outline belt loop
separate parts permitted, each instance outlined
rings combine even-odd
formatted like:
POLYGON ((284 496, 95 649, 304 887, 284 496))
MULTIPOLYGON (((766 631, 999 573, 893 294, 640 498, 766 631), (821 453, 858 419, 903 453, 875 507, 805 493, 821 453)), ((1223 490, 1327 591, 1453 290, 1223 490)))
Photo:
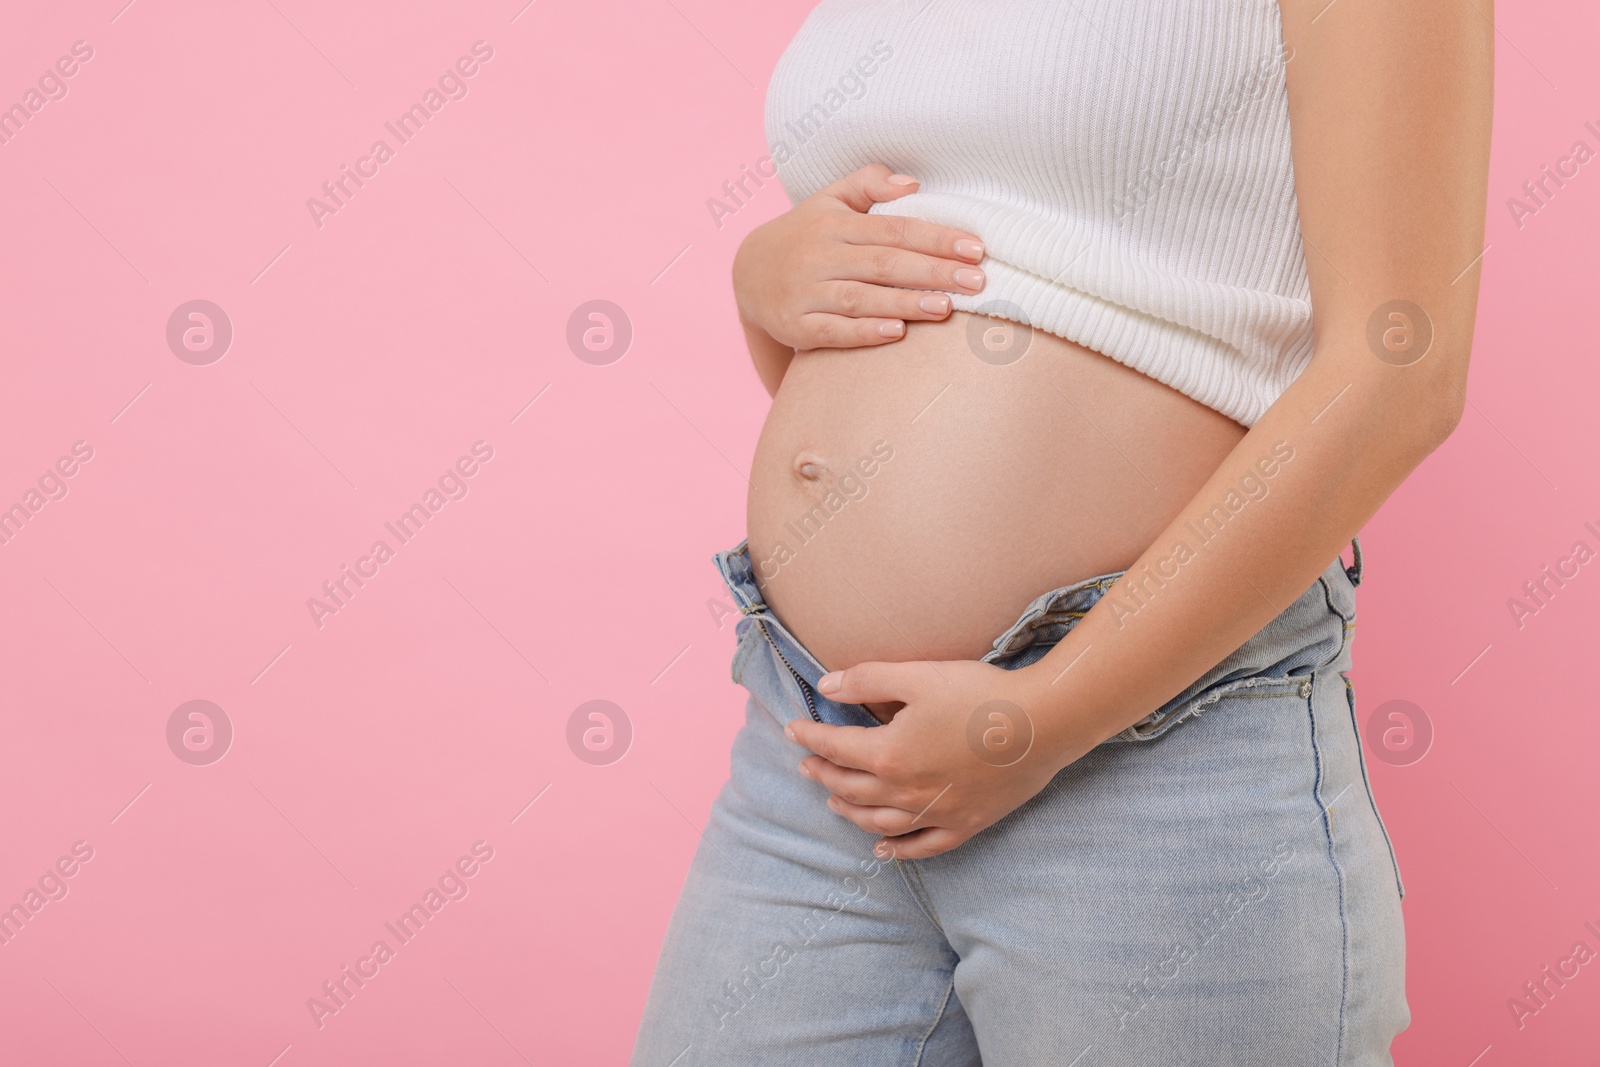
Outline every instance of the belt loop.
POLYGON ((1362 574, 1362 555, 1358 537, 1354 537, 1351 542, 1353 550, 1353 564, 1345 569, 1346 573, 1353 587, 1359 587, 1362 574))

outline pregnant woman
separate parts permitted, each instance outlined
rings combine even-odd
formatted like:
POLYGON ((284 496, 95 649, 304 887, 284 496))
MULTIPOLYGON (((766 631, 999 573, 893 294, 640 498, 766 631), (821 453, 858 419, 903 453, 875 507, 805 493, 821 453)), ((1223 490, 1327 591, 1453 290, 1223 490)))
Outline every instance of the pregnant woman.
POLYGON ((636 1066, 920 1065, 1389 1065, 1391 1039, 1407 1025, 1400 875, 1366 780, 1348 674, 1361 550, 1340 549, 1461 418, 1482 253, 1494 35, 1486 5, 1354 0, 1155 0, 1086 4, 1054 0, 823 0, 779 61, 767 98, 767 137, 792 210, 752 232, 736 257, 733 283, 757 373, 774 397, 751 470, 747 542, 716 557, 740 615, 732 674, 750 693, 745 724, 667 935, 634 1053, 636 1066))

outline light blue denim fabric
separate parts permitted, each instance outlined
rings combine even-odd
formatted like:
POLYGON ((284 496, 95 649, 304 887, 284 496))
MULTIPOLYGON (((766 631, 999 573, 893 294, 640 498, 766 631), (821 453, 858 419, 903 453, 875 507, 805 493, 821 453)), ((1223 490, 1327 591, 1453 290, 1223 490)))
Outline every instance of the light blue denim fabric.
MULTIPOLYGON (((732 676, 750 692, 745 722, 732 747, 730 779, 718 797, 666 936, 631 1063, 636 1067, 952 1067, 1150 1067, 1157 1064, 1196 1067, 1388 1067, 1390 1040, 1407 1026, 1400 877, 1366 779, 1347 672, 1358 568, 1335 562, 1296 602, 1175 700, 1065 769, 1033 800, 948 854, 922 861, 879 861, 869 852, 875 837, 827 810, 825 789, 795 772, 806 751, 784 738, 782 723, 807 714, 835 724, 876 725, 865 708, 830 701, 814 690, 823 670, 764 604, 744 544, 715 557, 741 613, 732 676)), ((1037 660, 1106 592, 1115 574, 1041 595, 984 659, 1011 670, 1037 660)))

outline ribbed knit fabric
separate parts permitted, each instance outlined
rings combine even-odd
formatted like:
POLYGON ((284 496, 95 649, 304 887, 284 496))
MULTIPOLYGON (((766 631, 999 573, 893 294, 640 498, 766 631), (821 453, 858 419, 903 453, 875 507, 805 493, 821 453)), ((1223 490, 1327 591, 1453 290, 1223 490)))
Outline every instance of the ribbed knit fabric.
POLYGON ((1276 0, 821 0, 782 56, 769 86, 764 119, 773 162, 793 204, 870 161, 919 177, 920 191, 871 210, 876 214, 915 216, 976 234, 986 245, 987 288, 977 296, 953 295, 954 308, 1021 321, 1103 353, 1248 426, 1255 422, 1302 370, 1311 355, 1311 308, 1293 179, 1284 74, 1286 56, 1276 0))

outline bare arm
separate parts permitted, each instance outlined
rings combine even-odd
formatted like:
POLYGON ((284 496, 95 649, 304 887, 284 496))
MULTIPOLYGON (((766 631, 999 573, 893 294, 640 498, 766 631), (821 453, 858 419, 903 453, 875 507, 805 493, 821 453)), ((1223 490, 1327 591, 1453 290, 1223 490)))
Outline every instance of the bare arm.
POLYGON ((1072 750, 1108 738, 1165 703, 1258 631, 1309 586, 1412 470, 1454 430, 1463 410, 1483 241, 1492 102, 1492 27, 1472 4, 1408 0, 1326 7, 1326 0, 1282 0, 1285 42, 1294 51, 1287 73, 1296 183, 1314 314, 1314 353, 1308 368, 1253 427, 1203 489, 1131 568, 1125 582, 1159 567, 1178 576, 1137 602, 1115 587, 1035 669, 1034 701, 1052 717, 1074 719, 1072 750), (1268 494, 1230 517, 1224 535, 1199 547, 1190 529, 1271 456, 1280 460, 1268 494), (1174 545, 1194 547, 1193 559, 1174 565, 1174 545), (1084 659, 1056 686, 1049 683, 1081 653, 1084 659), (1421 314, 1400 307, 1401 319, 1389 318, 1396 300, 1417 306, 1421 314), (1374 315, 1389 343, 1371 344, 1374 315), (1431 330, 1431 346, 1416 360, 1422 337, 1431 330))
POLYGON ((757 374, 770 396, 775 396, 790 362, 795 355, 795 349, 774 339, 760 327, 741 319, 748 349, 757 374))
POLYGON ((792 736, 814 752, 806 769, 832 790, 856 799, 834 809, 868 829, 891 836, 893 855, 917 859, 953 848, 1033 796, 1061 768, 1163 705, 1246 641, 1309 587, 1407 475, 1452 432, 1461 416, 1475 314, 1483 235, 1492 98, 1492 29, 1481 4, 1420 0, 1376 3, 1281 0, 1285 41, 1293 51, 1287 72, 1296 182, 1314 315, 1314 355, 1305 371, 1246 435, 1191 503, 1066 637, 1036 664, 1010 673, 981 663, 866 663, 826 677, 818 687, 838 701, 905 702, 906 708, 883 728, 855 730, 795 720, 792 736), (1035 748, 1000 780, 965 753, 961 732, 971 709, 998 697, 1025 708, 1036 726, 1035 748), (1230 513, 1224 533, 1200 545, 1190 529, 1249 477, 1261 478, 1263 460, 1275 468, 1267 494, 1230 513), (1127 593, 1148 571, 1163 576, 1136 600, 1127 593), (1386 317, 1395 300, 1417 306, 1409 320, 1386 317), (1432 332, 1425 355, 1416 360, 1423 330, 1432 332), (1368 343, 1375 315, 1380 343, 1368 343))

